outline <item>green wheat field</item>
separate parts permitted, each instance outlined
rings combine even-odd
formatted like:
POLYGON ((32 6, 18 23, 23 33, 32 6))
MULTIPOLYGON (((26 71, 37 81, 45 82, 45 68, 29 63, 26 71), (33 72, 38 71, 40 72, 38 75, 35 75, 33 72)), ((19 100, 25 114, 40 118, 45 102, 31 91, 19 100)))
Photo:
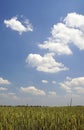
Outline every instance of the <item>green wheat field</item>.
POLYGON ((76 106, 58 107, 42 107, 36 106, 38 107, 30 106, 1 106, 0 109, 0 130, 84 130, 84 106, 76 106))

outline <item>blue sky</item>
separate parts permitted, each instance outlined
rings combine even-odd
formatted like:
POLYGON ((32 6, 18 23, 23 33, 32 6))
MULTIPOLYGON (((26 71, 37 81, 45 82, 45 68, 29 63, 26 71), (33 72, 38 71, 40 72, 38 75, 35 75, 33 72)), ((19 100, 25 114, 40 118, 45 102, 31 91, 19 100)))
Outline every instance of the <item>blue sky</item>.
POLYGON ((83 70, 84 64, 83 58, 84 56, 84 1, 80 0, 69 0, 71 1, 63 0, 36 0, 38 1, 30 0, 13 0, 15 1, 7 0, 7 3, 3 0, 0 5, 0 36, 1 34, 0 43, 0 104, 13 105, 21 104, 27 105, 25 104, 34 105, 68 105, 72 97, 73 105, 84 105, 84 68, 83 70))

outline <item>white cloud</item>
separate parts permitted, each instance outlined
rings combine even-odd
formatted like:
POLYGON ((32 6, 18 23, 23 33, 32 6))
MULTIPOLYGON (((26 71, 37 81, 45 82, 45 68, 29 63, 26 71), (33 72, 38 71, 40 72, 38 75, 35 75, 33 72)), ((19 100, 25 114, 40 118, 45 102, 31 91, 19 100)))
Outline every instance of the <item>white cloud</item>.
POLYGON ((6 91, 8 89, 4 87, 0 87, 0 91, 6 91))
POLYGON ((50 73, 55 73, 61 71, 63 71, 69 69, 62 64, 62 63, 55 61, 56 60, 52 57, 54 57, 54 53, 49 53, 45 54, 42 58, 42 56, 38 54, 29 54, 26 60, 26 63, 30 64, 34 67, 36 67, 36 70, 39 71, 50 73))
MULTIPOLYGON (((54 25, 53 26, 51 30, 51 36, 46 39, 48 40, 46 40, 42 43, 38 44, 38 47, 41 49, 46 49, 50 52, 49 53, 44 55, 44 56, 39 55, 41 54, 29 54, 26 60, 26 63, 30 64, 34 67, 35 67, 37 71, 40 71, 50 73, 56 73, 62 71, 69 69, 68 68, 64 66, 65 65, 61 63, 56 61, 54 57, 56 53, 56 57, 58 55, 65 55, 63 54, 68 55, 73 54, 72 49, 71 51, 70 44, 76 45, 75 46, 80 50, 84 50, 84 16, 76 13, 69 13, 64 19, 63 21, 58 23, 54 25)), ((67 88, 68 91, 70 91, 70 88, 67 88)))
POLYGON ((65 19, 64 18, 64 22, 67 26, 80 29, 82 31, 84 31, 84 15, 78 14, 74 12, 75 13, 69 13, 65 19))
MULTIPOLYGON (((46 80, 42 80, 41 82, 45 84, 46 84, 50 81, 46 80)), ((52 84, 56 84, 56 81, 52 80, 54 81, 51 81, 52 84)))
POLYGON ((41 82, 45 84, 49 83, 48 82, 47 80, 42 80, 41 82))
POLYGON ((0 99, 1 98, 8 100, 17 100, 18 98, 15 93, 1 93, 0 95, 0 99))
POLYGON ((22 34, 24 32, 33 31, 33 28, 28 19, 25 19, 24 22, 19 21, 18 18, 19 17, 13 17, 13 18, 6 20, 4 20, 4 25, 5 23, 6 27, 8 27, 15 31, 19 32, 19 34, 22 34))
POLYGON ((66 42, 69 40, 69 35, 68 37, 69 34, 67 33, 70 33, 68 29, 64 24, 61 23, 54 25, 51 32, 51 38, 50 36, 46 42, 45 40, 43 44, 39 44, 38 46, 42 49, 47 49, 52 52, 53 52, 59 55, 64 54, 68 54, 66 55, 71 54, 72 54, 72 52, 66 42))
POLYGON ((4 79, 1 77, 0 78, 0 84, 9 85, 10 83, 8 80, 4 79))
POLYGON ((72 80, 71 79, 71 77, 67 76, 66 79, 68 81, 72 80))
POLYGON ((64 82, 59 84, 61 88, 65 89, 67 93, 68 92, 71 93, 84 94, 84 77, 77 77, 79 78, 75 78, 64 81, 64 82))
POLYGON ((56 84, 56 81, 52 81, 52 84, 56 84))
POLYGON ((56 92, 55 91, 52 91, 48 92, 49 96, 56 96, 56 92))
POLYGON ((25 93, 30 93, 30 94, 43 96, 47 94, 42 90, 38 89, 34 86, 30 86, 28 87, 21 87, 20 90, 25 93))
POLYGON ((84 87, 75 87, 74 90, 79 94, 84 94, 84 87))
POLYGON ((69 45, 72 44, 73 44, 81 50, 84 50, 84 16, 82 15, 81 15, 74 13, 69 13, 65 18, 62 23, 60 23, 53 25, 51 32, 51 36, 47 39, 49 40, 44 41, 43 44, 39 44, 39 46, 38 44, 39 48, 43 49, 47 49, 51 52, 53 52, 59 55, 63 55, 64 54, 69 55, 73 53, 72 50, 71 50, 69 45))

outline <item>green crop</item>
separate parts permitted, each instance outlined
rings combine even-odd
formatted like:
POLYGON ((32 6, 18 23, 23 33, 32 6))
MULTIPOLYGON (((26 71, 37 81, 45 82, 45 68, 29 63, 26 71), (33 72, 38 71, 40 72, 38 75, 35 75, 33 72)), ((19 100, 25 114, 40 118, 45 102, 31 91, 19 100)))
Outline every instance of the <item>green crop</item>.
POLYGON ((2 106, 1 108, 0 106, 0 130, 84 130, 84 107, 75 106, 61 107, 30 107, 26 106, 14 107, 6 107, 2 106))

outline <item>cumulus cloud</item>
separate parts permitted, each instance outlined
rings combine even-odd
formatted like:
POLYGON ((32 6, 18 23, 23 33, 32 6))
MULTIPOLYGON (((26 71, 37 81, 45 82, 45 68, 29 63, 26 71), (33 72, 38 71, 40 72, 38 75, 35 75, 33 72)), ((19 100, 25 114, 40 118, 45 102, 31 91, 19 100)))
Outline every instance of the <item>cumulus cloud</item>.
POLYGON ((55 61, 56 60, 52 57, 54 57, 54 53, 49 53, 45 54, 42 58, 42 56, 38 54, 29 54, 26 60, 26 63, 30 64, 34 67, 35 67, 37 71, 40 71, 50 73, 55 73, 61 71, 63 71, 69 69, 62 64, 62 63, 55 61))
POLYGON ((19 20, 18 19, 17 15, 16 17, 12 17, 11 19, 6 20, 5 18, 4 23, 6 26, 7 27, 8 27, 15 31, 19 32, 19 34, 22 34, 24 32, 33 31, 33 28, 31 24, 28 19, 26 19, 22 22, 19 20))
MULTIPOLYGON (((54 56, 57 55, 55 56, 64 55, 69 55, 73 54, 73 53, 70 47, 71 44, 75 45, 79 50, 84 50, 84 16, 76 13, 69 13, 63 20, 63 21, 53 25, 53 26, 51 30, 51 36, 47 38, 48 39, 42 42, 44 43, 39 43, 38 46, 40 49, 47 49, 48 51, 48 53, 43 56, 42 56, 39 54, 29 54, 26 60, 26 63, 30 64, 34 67, 35 67, 37 71, 40 71, 50 73, 56 73, 61 71, 68 70, 68 69, 65 65, 61 63, 56 61, 54 56)), ((68 89, 70 88, 66 88, 68 89)), ((69 91, 71 90, 67 90, 69 91)))
POLYGON ((4 87, 0 87, 0 91, 6 91, 8 89, 4 87))
POLYGON ((56 92, 55 91, 52 91, 48 92, 49 96, 56 96, 56 92))
POLYGON ((53 79, 52 84, 56 84, 56 80, 55 82, 53 79))
POLYGON ((0 98, 2 98, 8 100, 17 100, 18 98, 16 94, 14 93, 2 93, 0 94, 0 98))
POLYGON ((8 80, 4 79, 1 77, 0 78, 0 84, 9 85, 10 83, 8 80))
POLYGON ((61 83, 59 83, 60 87, 64 89, 66 92, 71 93, 84 94, 84 77, 80 77, 76 78, 70 79, 65 79, 67 80, 61 83))
POLYGON ((80 30, 84 32, 84 15, 78 14, 74 12, 75 13, 70 13, 66 16, 68 17, 65 17, 64 21, 67 26, 75 28, 82 29, 80 30))
POLYGON ((47 80, 42 80, 41 82, 45 84, 49 83, 48 82, 47 80))
POLYGON ((20 90, 25 93, 30 93, 30 94, 43 96, 47 94, 42 90, 38 89, 34 86, 30 86, 28 87, 21 87, 20 90))
POLYGON ((59 55, 63 55, 64 54, 69 55, 73 53, 71 49, 70 48, 70 44, 73 44, 81 50, 84 50, 84 41, 83 43, 84 39, 84 15, 82 15, 75 13, 70 13, 64 18, 63 22, 55 24, 56 25, 53 25, 51 32, 51 36, 47 39, 49 40, 44 41, 43 43, 38 45, 39 47, 39 48, 43 49, 47 49, 51 52, 53 52, 59 55))

